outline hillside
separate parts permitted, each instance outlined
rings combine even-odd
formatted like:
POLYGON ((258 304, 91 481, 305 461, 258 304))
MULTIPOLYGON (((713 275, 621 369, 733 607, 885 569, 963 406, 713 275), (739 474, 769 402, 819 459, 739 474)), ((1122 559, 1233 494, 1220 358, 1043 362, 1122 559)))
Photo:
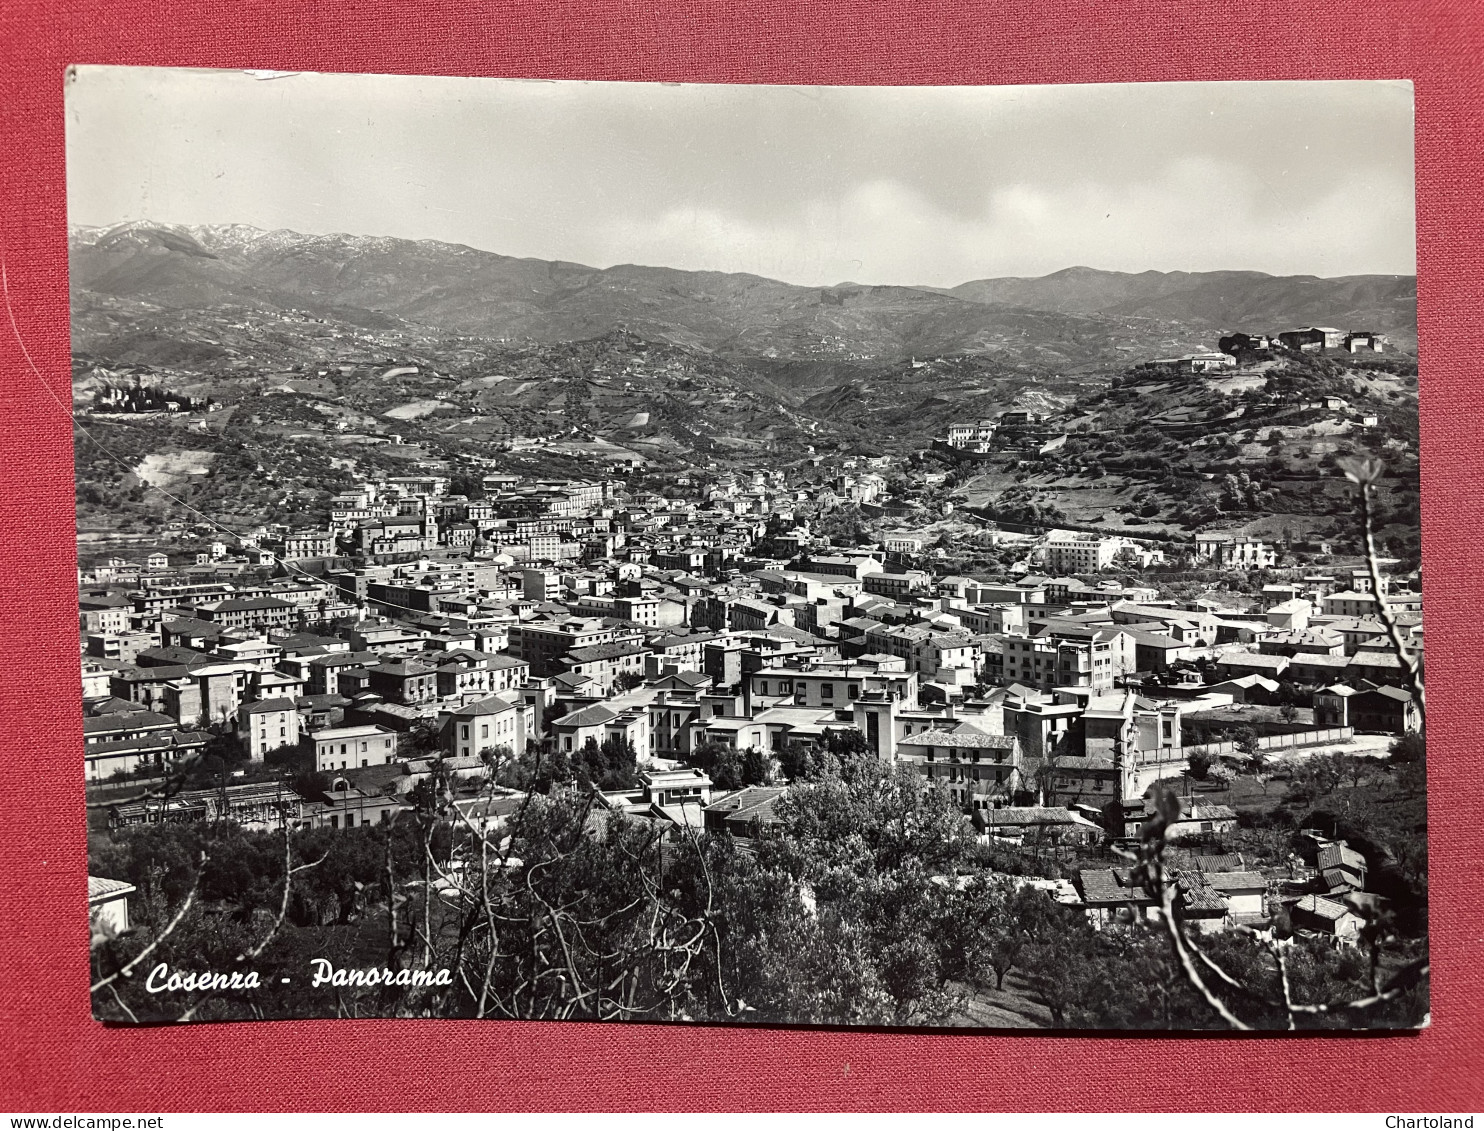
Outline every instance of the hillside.
POLYGON ((1404 338, 1415 321, 1414 280, 1276 278, 1248 273, 1119 275, 1076 268, 1037 280, 977 280, 947 294, 917 287, 802 288, 753 276, 526 261, 439 243, 271 232, 237 226, 184 229, 138 224, 73 233, 74 399, 113 448, 141 457, 131 473, 79 447, 80 517, 101 532, 164 520, 163 503, 142 484, 166 472, 173 490, 209 512, 247 523, 317 505, 325 489, 354 475, 431 459, 455 468, 474 459, 564 475, 630 462, 655 470, 715 462, 786 464, 814 451, 909 454, 945 434, 948 424, 1020 409, 1042 415, 1045 435, 1068 434, 1064 448, 1042 456, 1021 448, 961 469, 967 501, 1008 521, 1042 512, 1081 524, 1159 534, 1217 522, 1236 528, 1324 534, 1337 505, 1334 459, 1358 451, 1385 455, 1403 473, 1396 506, 1415 498, 1415 362, 1407 355, 1278 358, 1219 378, 1170 380, 1131 367, 1152 356, 1213 346, 1214 326, 1277 326, 1305 321, 1363 324, 1404 338), (144 418, 112 410, 132 384, 215 408, 144 418), (1335 414, 1302 407, 1325 394, 1345 396, 1351 408, 1335 414))
POLYGON ((1215 332, 1251 321, 1269 329, 1299 321, 1357 322, 1404 339, 1416 332, 1414 280, 1278 278, 1240 273, 1119 275, 1076 268, 1037 280, 979 280, 947 291, 903 286, 802 287, 750 275, 623 265, 602 270, 572 263, 519 259, 446 243, 344 235, 304 235, 232 225, 178 227, 135 222, 106 229, 76 229, 72 236, 71 267, 79 349, 114 357, 137 346, 140 317, 149 317, 157 355, 200 355, 191 324, 195 312, 210 310, 291 311, 379 334, 416 326, 428 331, 528 344, 581 340, 624 328, 652 340, 744 357, 890 363, 921 355, 976 354, 1011 368, 1034 370, 1090 369, 1125 359, 1206 346, 1215 332))
POLYGON ((1371 275, 1326 279, 1310 276, 1275 277, 1258 272, 1224 271, 1201 273, 1151 271, 1133 274, 1072 267, 1041 278, 1004 278, 970 281, 944 292, 976 302, 1024 307, 1069 314, 1150 318, 1218 331, 1241 329, 1271 331, 1298 325, 1319 324, 1385 332, 1405 348, 1416 348, 1416 276, 1371 275))
POLYGON ((1341 472, 1340 460, 1358 457, 1378 458, 1387 469, 1378 491, 1378 531, 1386 551, 1414 565, 1420 554, 1416 370, 1410 359, 1287 354, 1253 369, 1222 377, 1170 376, 1132 370, 1045 418, 1043 431, 1068 435, 1063 447, 1043 455, 1021 450, 965 467, 964 501, 991 518, 1050 526, 1062 522, 1144 536, 1187 536, 1194 530, 1222 530, 1286 542, 1332 542, 1353 547, 1356 534, 1352 489, 1341 472))

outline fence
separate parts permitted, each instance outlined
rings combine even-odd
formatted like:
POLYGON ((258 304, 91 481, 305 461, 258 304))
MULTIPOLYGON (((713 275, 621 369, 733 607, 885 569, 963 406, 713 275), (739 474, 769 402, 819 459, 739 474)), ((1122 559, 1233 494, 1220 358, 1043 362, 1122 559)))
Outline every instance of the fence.
MULTIPOLYGON (((1261 737, 1257 741, 1258 751, 1268 751, 1280 749, 1317 745, 1347 740, 1353 737, 1354 730, 1351 726, 1327 729, 1302 731, 1261 737)), ((1219 742, 1182 747, 1181 752, 1185 758, 1198 754, 1214 757, 1235 756, 1240 753, 1235 742, 1219 742)))

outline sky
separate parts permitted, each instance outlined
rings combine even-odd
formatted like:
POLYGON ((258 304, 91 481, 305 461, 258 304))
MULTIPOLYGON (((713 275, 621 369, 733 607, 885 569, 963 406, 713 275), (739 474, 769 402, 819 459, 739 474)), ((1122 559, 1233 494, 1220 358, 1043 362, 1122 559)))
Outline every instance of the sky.
POLYGON ((1041 275, 1074 265, 1121 271, 1235 269, 1324 276, 1415 273, 1412 87, 1406 82, 1217 83, 1007 87, 787 87, 603 83, 84 67, 67 84, 69 216, 73 224, 106 225, 135 219, 185 225, 239 223, 272 229, 442 240, 505 254, 606 267, 625 263, 758 274, 812 287, 844 282, 949 286, 976 278, 1041 275))

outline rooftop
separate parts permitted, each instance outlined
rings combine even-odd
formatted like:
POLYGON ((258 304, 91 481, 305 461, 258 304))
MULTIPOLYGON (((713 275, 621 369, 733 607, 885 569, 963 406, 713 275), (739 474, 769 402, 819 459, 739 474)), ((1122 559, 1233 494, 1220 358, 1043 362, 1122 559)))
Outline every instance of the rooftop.
POLYGON ((1296 909, 1330 920, 1339 920, 1349 912, 1349 908, 1342 904, 1315 894, 1309 894, 1300 899, 1295 905, 1296 909))
POLYGON ((240 714, 248 715, 263 714, 284 711, 296 711, 296 705, 294 700, 287 698, 274 698, 243 705, 240 709, 240 714))
POLYGON ((337 741, 341 739, 368 737, 393 733, 392 731, 377 724, 364 724, 352 726, 326 729, 313 732, 312 736, 317 742, 324 741, 337 741))
POLYGON ((906 745, 936 747, 1007 750, 1016 747, 1016 737, 1007 735, 992 735, 968 728, 953 731, 934 729, 907 736, 900 741, 899 745, 906 745))

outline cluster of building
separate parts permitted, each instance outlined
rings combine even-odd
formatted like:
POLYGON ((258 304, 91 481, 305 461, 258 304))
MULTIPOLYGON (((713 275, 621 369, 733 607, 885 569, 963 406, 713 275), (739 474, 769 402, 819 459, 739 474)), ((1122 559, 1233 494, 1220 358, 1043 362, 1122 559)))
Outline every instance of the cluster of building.
MULTIPOLYGON (((1383 601, 1409 641, 1421 645, 1420 604, 1414 594, 1372 593, 1369 574, 1315 575, 1265 588, 1257 608, 1236 607, 1227 596, 1173 599, 1150 586, 1080 580, 1124 558, 1158 561, 1158 550, 1127 539, 1057 530, 1036 548, 1045 572, 1000 582, 915 568, 921 541, 905 536, 855 548, 832 547, 791 514, 800 492, 782 472, 680 476, 669 496, 593 484, 487 476, 483 499, 452 495, 444 474, 389 478, 334 497, 325 529, 262 529, 186 564, 156 553, 141 563, 105 562, 80 577, 85 772, 92 783, 158 771, 234 734, 250 761, 310 765, 332 784, 307 796, 264 774, 209 790, 117 805, 116 823, 230 818, 251 825, 349 828, 393 819, 434 769, 479 784, 496 759, 535 748, 567 755, 615 741, 632 748, 641 777, 635 789, 599 795, 599 806, 682 828, 726 828, 741 836, 763 835, 786 788, 777 766, 785 753, 852 731, 877 758, 908 764, 945 787, 987 839, 1113 839, 1136 835, 1154 782, 1181 779, 1191 757, 1181 729, 1186 715, 1277 701, 1286 684, 1312 695, 1315 733, 1286 738, 1288 746, 1364 731, 1402 734, 1416 727, 1416 709, 1376 608, 1383 601), (775 783, 722 792, 696 765, 699 750, 719 747, 758 753, 775 783)), ((1189 904, 1240 922, 1252 894, 1246 879, 1204 866, 1191 869, 1189 904)), ((1212 536, 1198 543, 1202 560, 1226 568, 1264 569, 1272 554, 1261 542, 1212 536)), ((1232 827, 1231 810, 1189 802, 1185 820, 1197 836, 1232 827)), ((876 488, 874 468, 845 468, 830 488, 843 497, 876 488)), ((1099 915, 1119 877, 1085 880, 1078 898, 1099 915)), ((499 789, 465 803, 498 820, 518 799, 499 789)))
POLYGON ((1048 454, 1065 445, 1068 437, 1066 433, 1048 425, 1047 415, 1027 410, 1002 411, 996 418, 949 424, 945 437, 933 440, 933 448, 950 452, 960 458, 986 457, 1008 451, 1048 454))
POLYGON ((1276 334, 1236 332, 1220 337, 1217 351, 1198 352, 1154 359, 1141 363, 1140 369, 1187 374, 1218 373, 1236 368, 1240 358, 1252 359, 1270 356, 1275 346, 1297 352, 1319 352, 1325 350, 1341 350, 1348 353, 1383 352, 1389 341, 1385 335, 1366 330, 1344 330, 1332 327, 1302 327, 1283 331, 1276 334))
MULTIPOLYGON (((1365 855, 1342 840, 1335 840, 1313 829, 1305 829, 1296 838, 1295 849, 1281 866, 1261 867, 1237 853, 1212 854, 1175 849, 1173 911, 1189 928, 1205 934, 1239 927, 1264 929, 1282 915, 1292 931, 1345 944, 1354 944, 1364 926, 1385 901, 1367 890, 1368 864, 1365 855)), ((1163 909, 1124 868, 1079 869, 1072 891, 1063 900, 1081 905, 1094 923, 1100 926, 1137 919, 1159 921, 1163 909)), ((1172 827, 1175 842, 1201 835, 1198 830, 1223 818, 1218 814, 1194 814, 1189 805, 1172 827)))
POLYGON ((1270 352, 1275 346, 1298 352, 1317 352, 1325 350, 1342 350, 1348 353, 1367 352, 1383 352, 1389 341, 1386 335, 1367 330, 1345 330, 1333 327, 1310 326, 1285 330, 1276 334, 1235 332, 1220 339, 1219 348, 1225 354, 1250 354, 1261 355, 1270 352))

